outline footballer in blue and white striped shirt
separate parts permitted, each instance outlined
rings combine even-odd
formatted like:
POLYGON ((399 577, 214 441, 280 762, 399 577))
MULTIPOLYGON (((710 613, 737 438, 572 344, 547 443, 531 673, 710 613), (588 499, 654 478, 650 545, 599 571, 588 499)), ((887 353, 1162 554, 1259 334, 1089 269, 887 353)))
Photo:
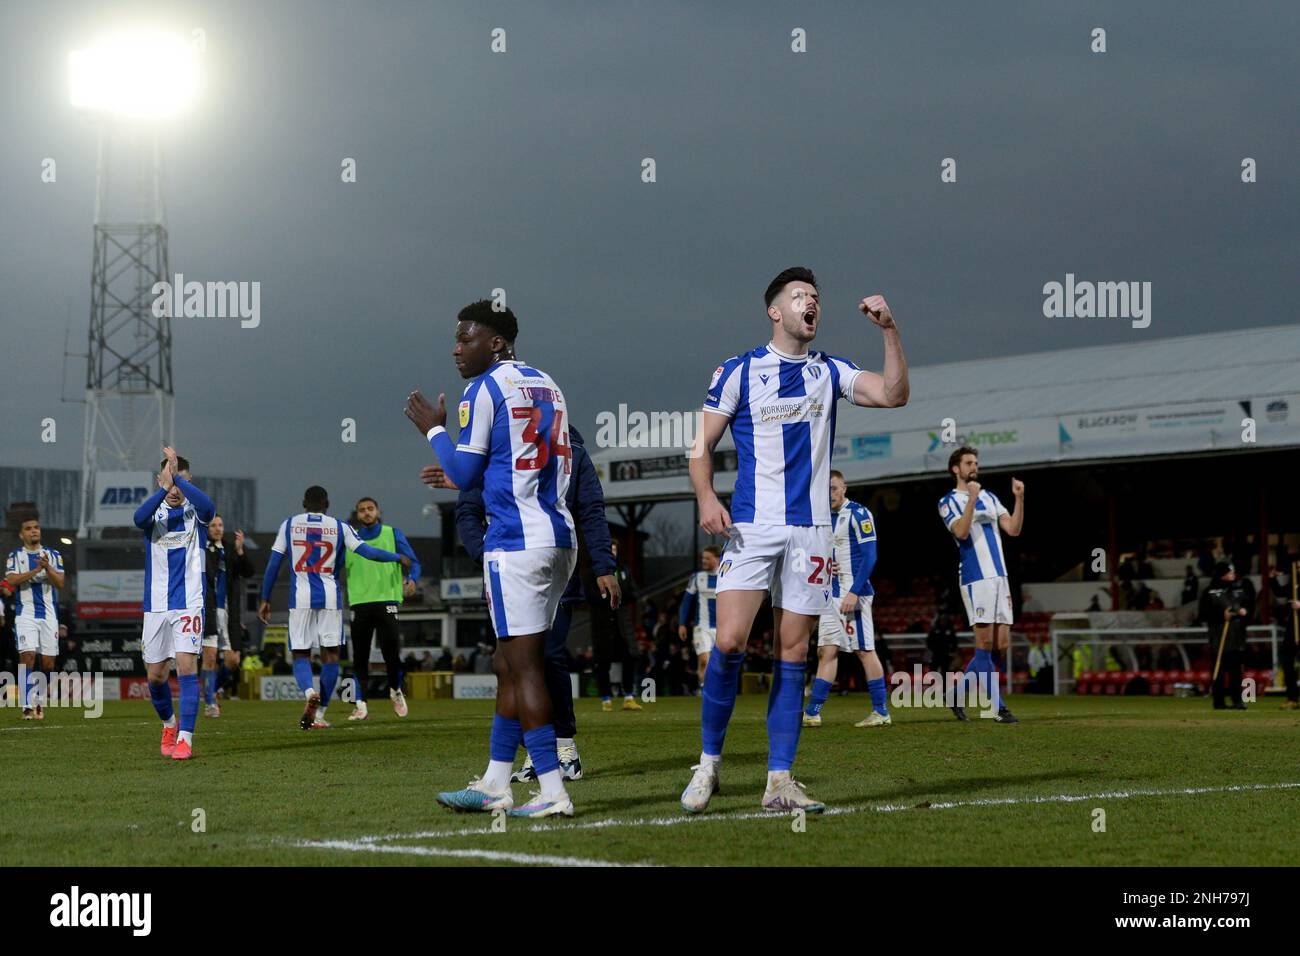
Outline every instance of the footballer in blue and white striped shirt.
POLYGON ((410 564, 410 558, 365 544, 350 525, 327 514, 330 505, 327 489, 315 484, 306 489, 301 503, 304 511, 285 520, 279 528, 264 572, 258 615, 263 624, 269 623, 271 608, 270 598, 283 561, 289 560, 292 577, 289 592, 289 643, 296 682, 306 701, 299 723, 300 730, 330 728, 326 714, 340 675, 339 654, 344 638, 341 574, 345 569, 344 548, 376 562, 410 564), (314 687, 310 653, 319 648, 321 664, 320 691, 314 687))
MULTIPOLYGON (((965 672, 987 682, 992 702, 997 711, 996 720, 1002 723, 1018 722, 999 698, 999 679, 993 655, 994 648, 1005 654, 1009 646, 1010 627, 1013 622, 1012 603, 1000 531, 1014 537, 1021 533, 1024 514, 1024 483, 1013 478, 1014 510, 1009 512, 993 493, 982 488, 978 480, 978 451, 964 445, 949 456, 949 470, 955 481, 954 490, 944 495, 938 504, 940 517, 954 537, 959 553, 959 584, 968 619, 975 634, 976 651, 965 672)), ((953 709, 959 720, 967 719, 960 701, 953 709)))
POLYGON ((778 646, 768 716, 769 753, 767 786, 761 805, 767 810, 819 812, 825 807, 808 796, 790 774, 801 726, 804 673, 809 635, 831 600, 830 464, 838 399, 865 407, 897 407, 906 403, 909 391, 906 361, 896 324, 883 296, 864 297, 858 308, 882 331, 885 351, 884 374, 861 370, 850 361, 809 350, 821 320, 820 294, 812 271, 798 267, 783 271, 770 282, 764 296, 772 337, 769 343, 725 361, 715 370, 704 405, 703 423, 689 466, 704 531, 729 537, 718 572, 716 648, 706 670, 702 696, 702 756, 680 802, 688 812, 703 812, 718 785, 718 768, 751 626, 767 592, 771 594, 778 646), (713 451, 729 425, 737 448, 738 475, 729 513, 713 489, 713 451))
POLYGON ((191 483, 190 463, 166 446, 157 481, 160 489, 138 507, 133 522, 144 534, 146 554, 143 608, 142 654, 147 670, 151 701, 163 724, 161 754, 176 760, 190 759, 199 702, 198 660, 203 632, 206 529, 215 514, 215 505, 207 495, 191 483), (173 658, 179 682, 179 723, 173 710, 169 678, 173 658))
POLYGON ((453 358, 466 385, 459 405, 459 441, 453 443, 446 430, 445 394, 440 394, 436 408, 416 390, 409 395, 405 413, 428 440, 448 478, 461 490, 481 487, 488 522, 483 555, 485 593, 498 643, 494 664, 498 687, 487 770, 462 790, 439 792, 437 801, 452 809, 481 812, 505 809, 513 816, 540 817, 575 814, 560 767, 550 698, 544 678, 545 643, 577 559, 577 539, 566 497, 573 461, 567 424, 568 406, 562 390, 548 374, 518 359, 514 350, 519 325, 513 312, 488 299, 466 305, 457 315, 453 358), (515 807, 510 786, 513 761, 521 742, 526 748, 540 787, 536 799, 515 807))
POLYGON ((44 719, 43 703, 39 696, 32 693, 35 681, 37 652, 41 657, 41 669, 46 675, 46 688, 56 664, 58 649, 57 591, 63 588, 65 579, 62 557, 58 551, 42 547, 39 516, 32 514, 21 518, 19 534, 22 546, 9 554, 6 564, 5 579, 13 589, 15 614, 14 629, 20 663, 25 670, 22 686, 23 719, 44 719))

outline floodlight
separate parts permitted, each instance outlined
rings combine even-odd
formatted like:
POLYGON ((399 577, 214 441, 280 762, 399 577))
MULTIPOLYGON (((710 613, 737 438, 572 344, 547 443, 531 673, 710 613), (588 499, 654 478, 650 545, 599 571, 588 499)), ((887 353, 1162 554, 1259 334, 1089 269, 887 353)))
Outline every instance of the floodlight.
POLYGON ((173 117, 184 111, 197 97, 199 82, 198 55, 193 46, 179 35, 153 29, 136 29, 117 32, 102 38, 87 48, 73 51, 69 57, 70 98, 74 107, 97 113, 134 120, 160 120, 173 117))

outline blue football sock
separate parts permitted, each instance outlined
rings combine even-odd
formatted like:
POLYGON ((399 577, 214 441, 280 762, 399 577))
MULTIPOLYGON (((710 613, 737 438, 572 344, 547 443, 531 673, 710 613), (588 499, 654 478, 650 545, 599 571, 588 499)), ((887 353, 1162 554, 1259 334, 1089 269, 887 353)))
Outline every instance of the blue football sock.
POLYGON ((305 695, 313 688, 311 661, 306 657, 294 658, 293 671, 298 686, 301 692, 305 695))
POLYGON ((170 686, 168 680, 158 684, 148 682, 151 700, 157 714, 164 722, 169 721, 173 715, 173 707, 170 686))
POLYGON ((216 673, 215 669, 204 670, 204 703, 210 705, 215 702, 216 673))
POLYGON ((179 684, 179 731, 193 733, 196 723, 199 704, 199 679, 197 674, 182 675, 178 676, 179 684))
POLYGON ((337 661, 332 663, 323 663, 321 669, 321 694, 323 706, 329 707, 333 693, 337 683, 340 671, 340 665, 337 661))
MULTIPOLYGON (((971 663, 972 666, 967 669, 969 674, 973 670, 977 679, 985 684, 984 688, 990 695, 991 704, 994 710, 999 709, 999 691, 997 679, 997 673, 993 665, 991 652, 987 650, 977 649, 971 663)), ((978 689, 972 685, 970 693, 978 693, 978 689)))
POLYGON ((769 697, 767 723, 769 742, 768 771, 790 771, 794 760, 801 727, 802 695, 804 683, 805 663, 779 661, 774 666, 772 687, 769 697))
POLYGON ((818 716, 827 700, 833 684, 817 676, 813 684, 809 701, 805 712, 810 716, 818 716))
POLYGON ((710 656, 706 669, 702 690, 702 753, 712 756, 721 756, 728 724, 734 708, 744 656, 742 651, 726 653, 715 650, 710 656))
POLYGON ((522 734, 524 744, 533 763, 535 771, 539 777, 545 774, 559 769, 556 738, 553 724, 549 723, 522 734))
POLYGON ((886 685, 885 677, 868 680, 868 689, 872 703, 872 709, 882 715, 888 715, 886 685))
POLYGON ((518 749, 523 739, 523 733, 520 721, 506 718, 498 714, 494 716, 490 739, 491 760, 513 763, 518 749))

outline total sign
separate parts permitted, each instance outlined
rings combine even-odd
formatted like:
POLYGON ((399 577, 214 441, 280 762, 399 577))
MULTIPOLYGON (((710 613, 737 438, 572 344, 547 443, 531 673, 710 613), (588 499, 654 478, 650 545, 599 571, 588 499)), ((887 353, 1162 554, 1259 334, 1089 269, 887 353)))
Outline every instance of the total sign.
POLYGON ((95 505, 91 525, 98 527, 129 527, 133 525, 134 514, 139 505, 149 497, 157 487, 154 476, 148 472, 115 472, 105 471, 96 473, 95 492, 95 505))

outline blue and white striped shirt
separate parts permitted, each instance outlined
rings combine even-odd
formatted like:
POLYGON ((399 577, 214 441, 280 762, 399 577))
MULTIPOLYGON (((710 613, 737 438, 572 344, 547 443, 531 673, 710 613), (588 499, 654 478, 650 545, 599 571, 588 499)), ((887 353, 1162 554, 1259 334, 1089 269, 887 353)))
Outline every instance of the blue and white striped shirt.
MULTIPOLYGON (((46 572, 42 571, 26 583, 14 587, 15 618, 41 620, 57 620, 57 599, 56 590, 49 581, 46 572)), ((61 573, 63 569, 62 557, 58 551, 41 548, 34 552, 22 547, 10 552, 6 564, 6 574, 24 574, 37 568, 43 555, 54 570, 61 573)))
POLYGON ((861 371, 851 362, 814 350, 803 356, 784 355, 769 344, 728 360, 714 372, 703 410, 728 416, 737 451, 738 471, 730 512, 732 522, 787 526, 830 526, 829 486, 837 402, 841 398, 853 403, 853 383, 861 371))

